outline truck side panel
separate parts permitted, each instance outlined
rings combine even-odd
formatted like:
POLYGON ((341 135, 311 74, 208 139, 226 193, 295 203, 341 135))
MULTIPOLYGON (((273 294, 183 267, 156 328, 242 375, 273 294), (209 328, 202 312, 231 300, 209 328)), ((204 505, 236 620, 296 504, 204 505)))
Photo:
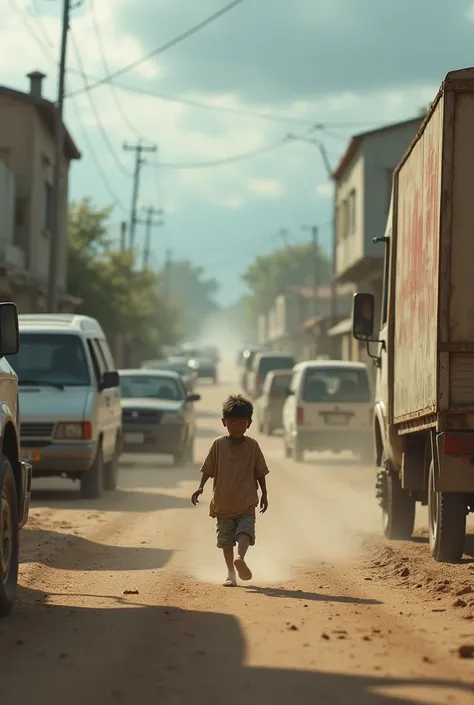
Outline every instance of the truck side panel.
POLYGON ((396 258, 394 360, 393 418, 395 423, 434 413, 437 405, 437 333, 439 242, 441 180, 443 120, 443 100, 440 99, 406 159, 396 173, 398 196, 394 222, 397 237, 396 258))
POLYGON ((449 319, 449 377, 450 381, 449 398, 449 406, 474 406, 474 195, 474 136, 473 132, 474 116, 474 94, 470 92, 455 91, 454 120, 454 162, 452 205, 452 229, 451 233, 449 319))

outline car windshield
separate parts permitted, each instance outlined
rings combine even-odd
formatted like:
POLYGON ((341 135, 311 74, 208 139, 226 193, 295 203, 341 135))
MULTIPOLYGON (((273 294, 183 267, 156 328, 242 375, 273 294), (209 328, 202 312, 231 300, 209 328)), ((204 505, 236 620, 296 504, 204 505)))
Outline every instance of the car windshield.
POLYGON ((258 372, 259 376, 264 377, 266 376, 268 372, 275 370, 284 369, 292 369, 295 364, 295 360, 291 357, 286 356, 284 357, 262 357, 259 363, 258 372))
POLYGON ((8 358, 10 364, 18 376, 20 384, 56 385, 61 386, 85 386, 91 383, 85 348, 81 338, 74 334, 32 333, 20 333, 20 349, 17 354, 8 358))
POLYGON ((185 376, 190 374, 190 369, 186 364, 165 362, 162 363, 156 362, 145 365, 145 367, 149 369, 168 371, 172 371, 176 372, 181 376, 185 376))
POLYGON ((137 398, 146 398, 179 401, 183 400, 183 392, 176 379, 169 377, 154 375, 121 375, 121 396, 126 399, 137 398))
POLYGON ((302 397, 304 402, 362 403, 371 402, 369 382, 367 372, 362 369, 358 370, 326 367, 328 368, 311 369, 307 370, 304 380, 302 397))

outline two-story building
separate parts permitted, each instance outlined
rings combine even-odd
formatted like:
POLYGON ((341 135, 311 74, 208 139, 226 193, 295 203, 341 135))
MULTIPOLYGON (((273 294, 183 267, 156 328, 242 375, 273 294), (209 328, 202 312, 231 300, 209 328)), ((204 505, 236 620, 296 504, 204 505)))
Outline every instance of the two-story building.
MULTIPOLYGON (((420 117, 359 134, 353 137, 332 176, 335 183, 335 202, 336 240, 335 277, 338 284, 353 284, 355 291, 374 293, 379 308, 382 296, 384 245, 372 242, 375 237, 383 237, 390 205, 393 172, 408 148, 419 128, 423 118, 420 117)), ((350 318, 346 317, 328 332, 329 336, 337 339, 337 347, 341 352, 342 359, 368 361, 365 346, 352 338, 350 318)), ((376 311, 377 321, 380 317, 380 311, 376 311)))
MULTIPOLYGON (((25 93, 0 85, 0 296, 2 300, 14 300, 21 312, 40 312, 46 310, 51 247, 55 105, 42 96, 42 83, 45 76, 38 72, 29 73, 30 91, 25 93)), ((61 167, 59 256, 57 271, 58 304, 61 311, 70 310, 80 302, 67 294, 67 232, 68 180, 70 164, 81 156, 70 134, 66 129, 61 167)))

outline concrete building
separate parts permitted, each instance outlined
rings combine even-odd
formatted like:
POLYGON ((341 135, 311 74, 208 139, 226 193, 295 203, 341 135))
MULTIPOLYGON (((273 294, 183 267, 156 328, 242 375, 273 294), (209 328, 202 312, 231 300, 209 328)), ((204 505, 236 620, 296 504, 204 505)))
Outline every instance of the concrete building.
MULTIPOLYGON (((54 162, 54 127, 55 105, 42 97, 42 83, 45 76, 38 72, 29 73, 30 87, 28 94, 0 85, 0 296, 2 300, 14 300, 21 312, 40 312, 46 310, 51 240, 53 168, 54 162)), ((79 302, 67 294, 67 230, 68 180, 71 161, 80 158, 80 154, 71 136, 66 129, 64 153, 61 166, 61 180, 60 201, 61 223, 59 243, 58 290, 58 301, 61 312, 71 310, 79 302)))
MULTIPOLYGON (((336 252, 335 273, 337 284, 352 284, 355 291, 371 292, 375 295, 379 309, 382 295, 384 244, 373 244, 373 237, 383 237, 390 205, 393 171, 405 153, 423 121, 420 117, 356 135, 352 138, 346 151, 332 175, 335 183, 336 223, 336 252)), ((369 361, 365 346, 352 339, 350 318, 343 318, 337 325, 328 331, 329 336, 336 339, 341 359, 369 361)), ((378 309, 376 314, 378 322, 381 314, 378 309)))

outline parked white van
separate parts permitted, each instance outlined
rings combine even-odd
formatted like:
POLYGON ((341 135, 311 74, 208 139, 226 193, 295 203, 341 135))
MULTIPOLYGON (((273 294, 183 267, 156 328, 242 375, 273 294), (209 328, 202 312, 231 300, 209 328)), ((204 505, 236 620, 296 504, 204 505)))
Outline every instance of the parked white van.
POLYGON ((19 316, 20 348, 18 354, 8 359, 19 378, 20 435, 22 459, 33 465, 33 478, 61 476, 80 481, 81 495, 85 498, 98 498, 104 489, 115 489, 122 444, 122 423, 119 376, 102 328, 94 318, 74 314, 27 314, 19 316))
POLYGON ((372 463, 374 459, 372 433, 373 403, 371 382, 367 366, 362 363, 328 360, 299 362, 294 368, 287 398, 283 407, 284 444, 286 456, 293 457, 295 461, 302 462, 305 451, 330 451, 334 452, 353 451, 362 457, 365 462, 372 463))

